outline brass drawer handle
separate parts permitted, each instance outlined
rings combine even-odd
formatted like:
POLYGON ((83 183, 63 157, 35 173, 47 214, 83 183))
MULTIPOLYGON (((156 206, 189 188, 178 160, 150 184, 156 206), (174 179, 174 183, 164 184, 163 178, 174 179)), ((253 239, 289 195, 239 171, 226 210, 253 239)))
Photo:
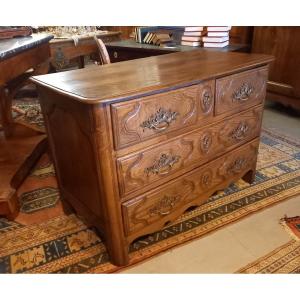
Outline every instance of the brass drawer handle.
POLYGON ((248 124, 244 121, 242 121, 238 126, 238 127, 231 132, 231 137, 238 141, 240 141, 244 139, 247 135, 250 129, 248 124))
POLYGON ((151 166, 146 168, 144 170, 148 177, 151 173, 153 174, 157 174, 164 175, 168 174, 171 170, 174 164, 178 162, 181 157, 177 155, 173 155, 161 154, 160 158, 151 166))
POLYGON ((113 52, 113 57, 116 58, 118 58, 118 52, 116 51, 113 52))
POLYGON ((170 110, 167 111, 162 108, 158 108, 160 109, 154 114, 150 116, 148 120, 144 121, 140 126, 145 130, 146 128, 151 129, 157 131, 162 131, 168 128, 171 122, 175 120, 177 115, 179 115, 179 113, 177 112, 173 112, 170 110))
POLYGON ((232 97, 233 101, 239 102, 243 102, 248 100, 250 96, 254 91, 254 87, 251 85, 247 83, 243 83, 241 87, 236 91, 232 94, 232 97))
POLYGON ((246 167, 247 159, 243 158, 240 158, 236 159, 227 169, 227 173, 229 174, 242 172, 241 171, 246 167))
POLYGON ((159 215, 163 216, 167 215, 171 213, 173 208, 178 201, 180 200, 180 196, 164 196, 161 200, 157 202, 154 206, 149 209, 149 215, 159 215))

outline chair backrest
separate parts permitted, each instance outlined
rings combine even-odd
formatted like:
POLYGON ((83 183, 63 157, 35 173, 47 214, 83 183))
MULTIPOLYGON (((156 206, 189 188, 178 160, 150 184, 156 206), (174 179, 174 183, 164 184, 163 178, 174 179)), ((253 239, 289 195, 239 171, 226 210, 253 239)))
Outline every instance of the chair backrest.
POLYGON ((102 65, 106 64, 110 64, 110 60, 108 52, 105 45, 102 40, 94 36, 94 38, 97 44, 99 51, 100 62, 102 65))

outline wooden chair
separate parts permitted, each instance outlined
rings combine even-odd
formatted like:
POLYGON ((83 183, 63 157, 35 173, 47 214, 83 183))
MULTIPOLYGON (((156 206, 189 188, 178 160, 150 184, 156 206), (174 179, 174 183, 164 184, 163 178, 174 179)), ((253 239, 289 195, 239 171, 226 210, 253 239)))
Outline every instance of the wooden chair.
POLYGON ((110 58, 107 50, 105 45, 102 40, 98 38, 95 36, 94 38, 97 44, 99 51, 99 57, 100 59, 99 64, 101 65, 110 64, 110 58))

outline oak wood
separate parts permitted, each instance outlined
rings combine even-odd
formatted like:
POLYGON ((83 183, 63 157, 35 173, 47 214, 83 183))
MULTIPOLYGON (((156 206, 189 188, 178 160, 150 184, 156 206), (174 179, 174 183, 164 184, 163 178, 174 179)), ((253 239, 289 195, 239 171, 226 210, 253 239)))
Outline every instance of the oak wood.
POLYGON ((173 221, 189 207, 192 205, 199 205, 207 199, 209 194, 211 195, 225 186, 239 178, 244 176, 250 170, 254 171, 255 169, 257 151, 258 151, 259 140, 255 139, 249 143, 231 152, 227 155, 212 161, 203 166, 176 179, 163 186, 142 195, 122 204, 123 213, 126 235, 132 236, 128 239, 132 240, 139 236, 160 228, 162 223, 166 223, 173 221))
POLYGON ((239 111, 247 108, 256 104, 262 103, 265 97, 266 91, 266 82, 268 75, 268 71, 267 67, 257 68, 257 69, 244 72, 225 77, 221 79, 217 79, 216 84, 216 102, 215 111, 216 115, 230 113, 234 111, 239 111))
POLYGON ((242 113, 225 119, 218 123, 211 124, 194 131, 180 136, 159 145, 155 145, 150 148, 132 153, 117 160, 119 184, 121 197, 131 192, 136 191, 140 192, 151 183, 156 183, 154 187, 205 163, 256 137, 260 135, 260 127, 262 116, 262 107, 258 106, 242 113), (152 168, 158 163, 162 156, 175 159, 172 164, 161 164, 161 168, 152 168))
POLYGON ((300 58, 299 54, 300 50, 300 26, 256 26, 254 29, 252 48, 252 53, 262 53, 274 55, 277 58, 271 63, 270 68, 269 80, 267 87, 267 91, 273 94, 275 96, 270 98, 270 100, 274 100, 288 106, 294 107, 299 109, 300 97, 300 58))
POLYGON ((86 103, 107 103, 116 102, 142 96, 199 83, 212 77, 220 77, 266 64, 273 60, 272 56, 268 55, 241 53, 231 53, 192 51, 187 53, 177 53, 123 62, 117 64, 105 65, 99 68, 74 70, 62 73, 50 74, 46 76, 35 76, 32 80, 36 83, 43 86, 56 89, 58 92, 72 97, 76 100, 86 103))
MULTIPOLYGON (((230 79, 236 88, 240 88, 241 78, 252 82, 253 74, 258 75, 263 66, 265 70, 272 57, 261 55, 203 52, 194 51, 183 54, 172 54, 116 64, 105 65, 94 68, 36 77, 32 79, 38 86, 40 100, 60 188, 64 201, 69 203, 86 222, 96 227, 104 241, 112 262, 118 265, 125 265, 129 262, 128 247, 135 238, 162 228, 169 221, 173 221, 189 207, 203 203, 212 193, 243 177, 250 183, 254 180, 255 169, 262 114, 265 81, 255 91, 260 101, 251 101, 246 105, 239 106, 238 111, 234 105, 224 113, 216 115, 215 82, 224 79, 226 83, 230 79), (174 205, 164 198, 165 194, 176 197, 177 192, 185 202, 174 205), (201 188, 200 183, 212 184, 211 188, 201 188), (169 205, 176 209, 166 215, 169 205), (164 217, 155 217, 155 211, 163 209, 158 213, 164 217), (137 181, 137 185, 130 183, 131 177, 137 181), (135 223, 135 219, 141 217, 144 221, 135 223), (163 153, 168 156, 159 160, 163 153), (151 217, 147 214, 151 208, 151 217)), ((262 81, 267 79, 262 75, 262 81)), ((231 88, 232 93, 237 91, 231 88)))
POLYGON ((116 149, 151 138, 151 137, 166 133, 196 124, 204 120, 208 120, 213 117, 214 97, 214 89, 215 83, 213 79, 200 84, 163 93, 138 99, 133 101, 115 104, 111 105, 113 120, 113 126, 116 149))

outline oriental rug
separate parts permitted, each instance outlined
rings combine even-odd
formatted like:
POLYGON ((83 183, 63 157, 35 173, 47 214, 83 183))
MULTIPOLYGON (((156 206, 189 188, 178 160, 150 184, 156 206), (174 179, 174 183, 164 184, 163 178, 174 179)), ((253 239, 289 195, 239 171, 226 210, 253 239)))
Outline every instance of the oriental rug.
MULTIPOLYGON (((86 226, 75 214, 65 215, 63 212, 53 166, 48 157, 44 155, 32 173, 25 181, 18 191, 20 198, 21 212, 15 221, 9 221, 4 218, 0 219, 0 273, 109 273, 116 272, 122 268, 111 265, 104 245, 95 232, 94 228, 86 226)), ((263 130, 261 140, 255 182, 251 185, 241 180, 231 185, 225 190, 211 197, 202 205, 186 213, 175 222, 162 230, 146 236, 135 241, 130 247, 130 264, 135 264, 171 248, 200 237, 219 228, 300 193, 300 142, 268 130, 263 130)))
POLYGON ((300 274, 300 215, 295 217, 285 217, 281 219, 281 223, 285 228, 288 233, 293 239, 287 243, 281 246, 274 250, 270 253, 249 264, 241 269, 237 271, 237 273, 254 274, 252 273, 269 274, 300 274))
POLYGON ((254 262, 250 264, 235 273, 254 274, 300 274, 300 241, 292 240, 287 243, 276 249, 270 253, 260 258, 254 262))

